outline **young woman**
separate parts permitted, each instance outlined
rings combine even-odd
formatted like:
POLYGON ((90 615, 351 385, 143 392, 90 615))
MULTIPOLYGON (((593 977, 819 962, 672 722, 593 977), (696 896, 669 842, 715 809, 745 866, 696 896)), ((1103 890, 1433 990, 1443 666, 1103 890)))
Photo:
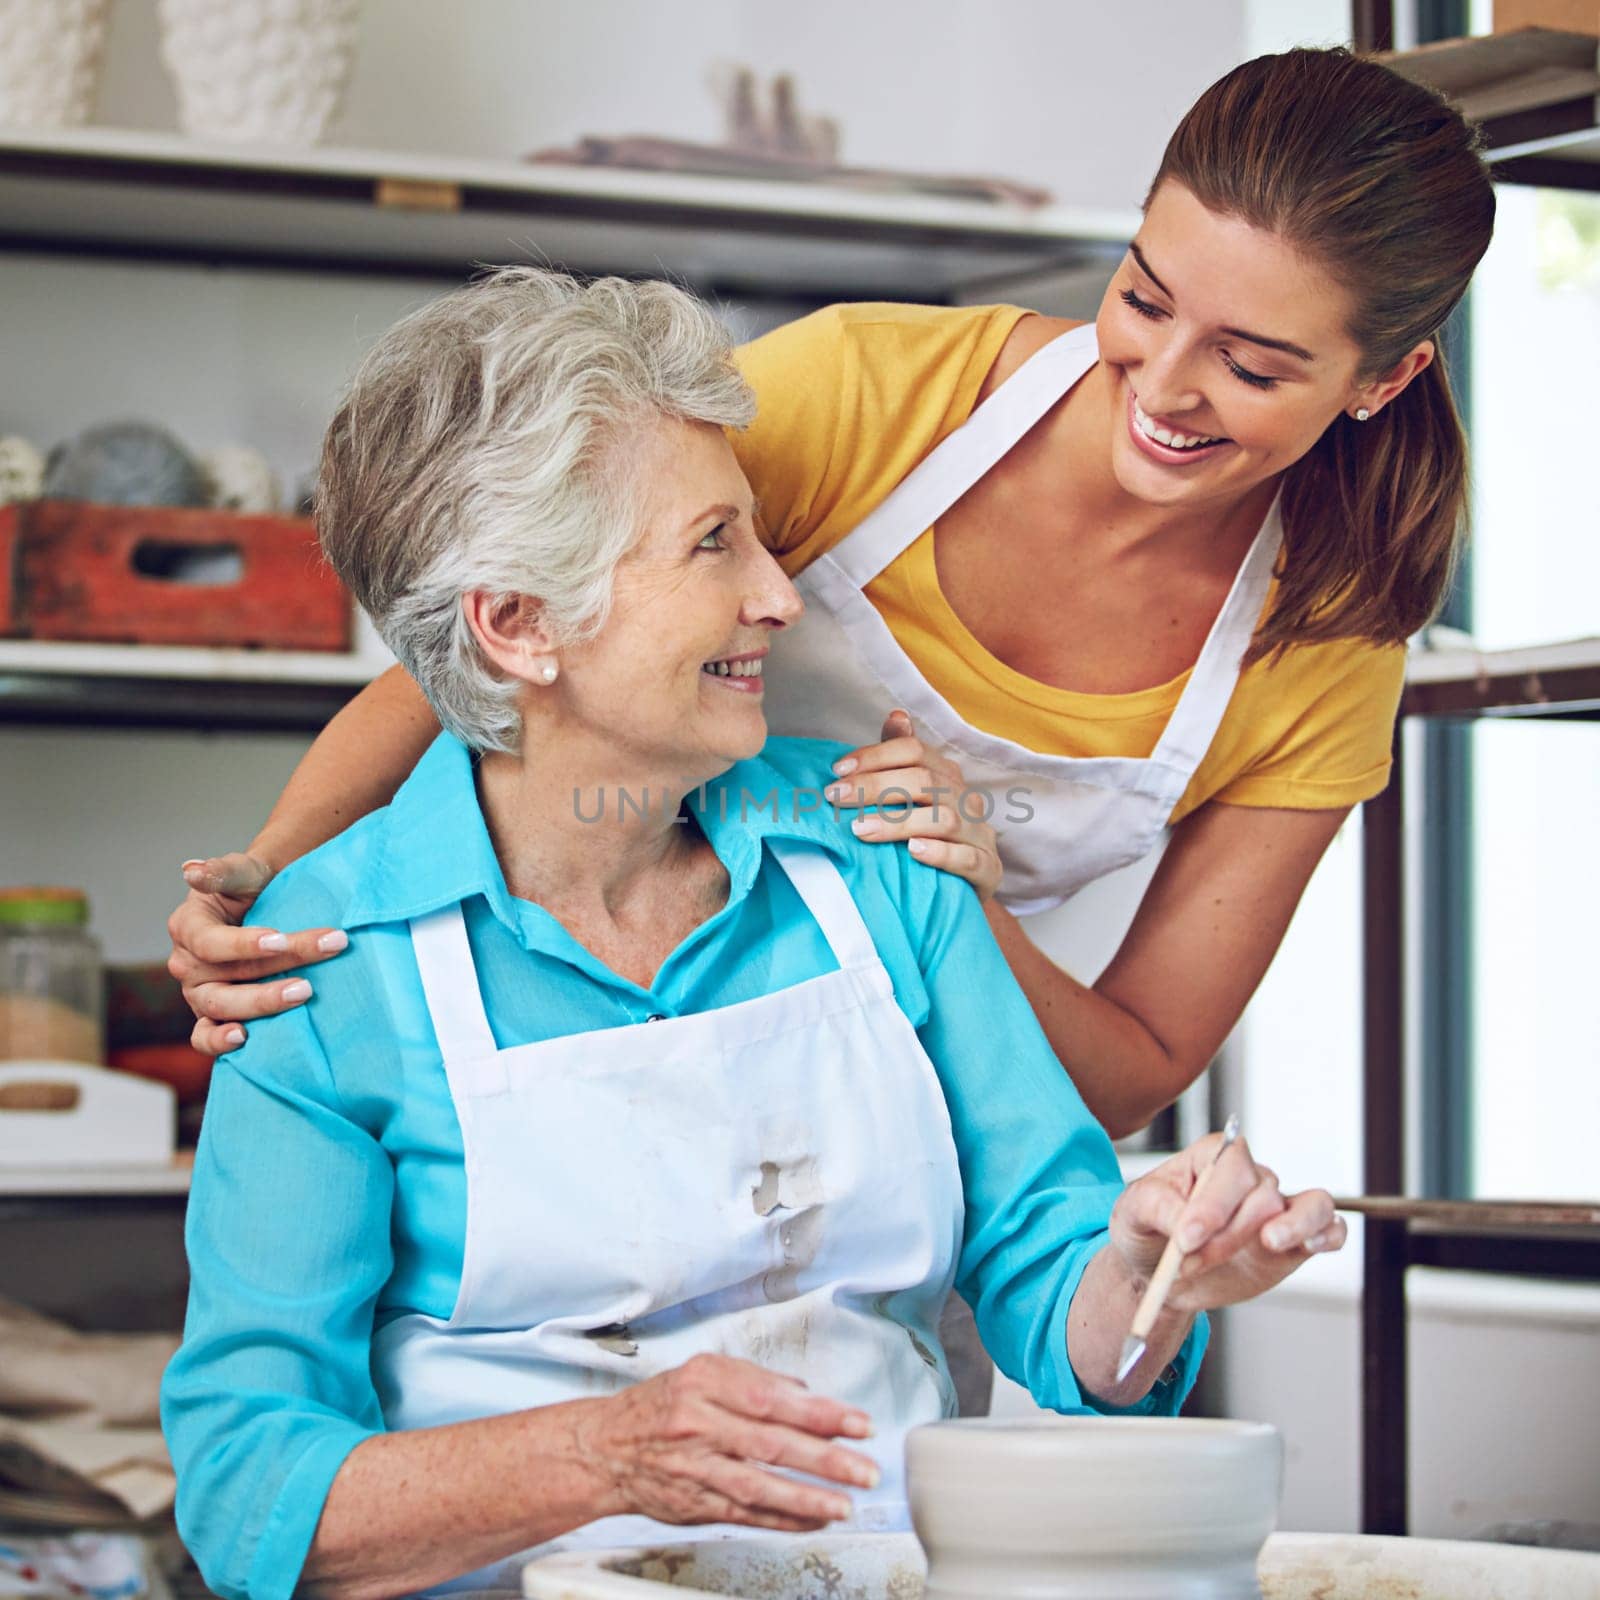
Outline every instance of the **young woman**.
MULTIPOLYGON (((772 730, 850 739, 838 797, 864 839, 896 841, 977 885, 1013 971, 1087 1103, 1114 1136, 1139 1127, 1201 1073, 1262 977, 1315 865, 1352 806, 1383 788, 1407 637, 1431 617, 1448 583, 1466 492, 1465 446, 1436 343, 1492 233, 1494 196, 1471 129, 1434 94, 1344 50, 1298 50, 1245 63, 1207 90, 1173 135, 1146 202, 1144 220, 1093 325, 1077 326, 1010 307, 845 306, 818 313, 745 347, 740 365, 757 393, 758 420, 731 440, 762 509, 766 537, 808 604, 768 662, 772 730), (1150 853, 1170 828, 1170 842, 1119 951, 1091 989, 1060 965, 1063 902, 1083 885, 1150 853), (910 795, 898 818, 869 808, 910 795)), ((243 1041, 241 1022, 303 1001, 310 981, 261 982, 343 949, 338 929, 283 933, 232 926, 275 870, 388 799, 438 731, 416 686, 397 668, 364 692, 320 736, 248 854, 185 865, 192 893, 172 918, 173 966, 200 1018, 195 1043, 215 1053, 243 1041)))

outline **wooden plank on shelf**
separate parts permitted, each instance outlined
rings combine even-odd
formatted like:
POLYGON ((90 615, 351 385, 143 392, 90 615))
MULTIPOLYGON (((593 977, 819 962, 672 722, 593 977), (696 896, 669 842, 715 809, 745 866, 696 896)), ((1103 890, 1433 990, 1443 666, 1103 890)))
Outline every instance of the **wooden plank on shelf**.
POLYGON ((197 646, 161 646, 87 642, 0 640, 0 672, 27 674, 322 685, 362 686, 393 664, 393 657, 377 648, 346 653, 197 646))
POLYGON ((15 672, 0 668, 0 725, 73 726, 180 731, 317 733, 359 690, 360 684, 125 676, 59 672, 15 672))
POLYGON ((1531 1230, 1600 1229, 1600 1203, 1563 1202, 1446 1200, 1387 1195, 1379 1196, 1335 1197, 1335 1208, 1370 1217, 1436 1225, 1456 1229, 1506 1229, 1531 1230))
POLYGON ((1402 701, 1402 714, 1426 716, 1474 715, 1481 713, 1584 716, 1600 710, 1600 638, 1592 637, 1512 650, 1480 651, 1471 648, 1413 652, 1408 660, 1406 689, 1402 701))
POLYGON ((53 1197, 58 1198, 113 1196, 182 1195, 188 1192, 192 1176, 193 1150, 179 1150, 169 1162, 156 1166, 73 1168, 50 1168, 0 1167, 0 1199, 53 1197))
POLYGON ((370 680, 392 665, 392 658, 375 648, 347 654, 11 640, 0 640, 0 724, 67 725, 174 730, 316 732, 370 680))
POLYGON ((1383 63, 1404 77, 1435 88, 1449 97, 1467 118, 1480 121, 1600 94, 1600 74, 1596 65, 1597 41, 1594 36, 1540 28, 1530 28, 1508 33, 1450 39, 1380 56, 1383 63))
POLYGON ((1560 159, 1571 164, 1600 162, 1600 134, 1596 130, 1596 101, 1593 95, 1578 99, 1509 114, 1481 124, 1491 175, 1496 175, 1503 164, 1526 158, 1560 159))
POLYGON ((1401 714, 1407 716, 1472 716, 1482 714, 1509 716, 1557 716, 1583 718, 1600 717, 1600 667, 1576 667, 1503 674, 1488 674, 1472 680, 1449 680, 1415 683, 1407 686, 1401 701, 1401 714))
MULTIPOLYGON (((1413 50, 1387 53, 1379 58, 1395 72, 1445 93, 1482 131, 1488 159, 1494 164, 1556 151, 1573 161, 1600 160, 1600 131, 1596 128, 1600 75, 1595 36, 1540 28, 1529 28, 1506 33, 1437 41, 1413 50)), ((1513 181, 1528 181, 1524 174, 1512 173, 1513 181)))

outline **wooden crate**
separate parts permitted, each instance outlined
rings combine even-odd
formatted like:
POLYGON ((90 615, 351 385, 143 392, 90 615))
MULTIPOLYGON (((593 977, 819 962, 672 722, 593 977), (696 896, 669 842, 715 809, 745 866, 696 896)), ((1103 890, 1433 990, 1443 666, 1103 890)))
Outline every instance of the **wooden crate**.
MULTIPOLYGON (((9 614, 0 604, 0 631, 33 639, 338 651, 349 650, 352 608, 349 596, 323 560, 310 519, 242 514, 207 509, 109 506, 67 501, 39 500, 0 507, 0 563, 10 544, 13 579, 9 614)), ((7 587, 0 577, 0 603, 7 587)))
POLYGON ((1493 0, 1493 27, 1496 34, 1532 27, 1600 35, 1600 0, 1493 0))
POLYGON ((0 506, 0 638, 13 636, 20 631, 20 618, 17 611, 15 594, 18 547, 18 518, 13 506, 0 506))

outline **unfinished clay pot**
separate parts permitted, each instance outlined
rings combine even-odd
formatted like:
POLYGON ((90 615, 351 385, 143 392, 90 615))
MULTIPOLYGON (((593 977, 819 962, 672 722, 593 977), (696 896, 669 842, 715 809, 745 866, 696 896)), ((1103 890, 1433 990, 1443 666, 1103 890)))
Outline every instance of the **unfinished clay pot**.
POLYGON ((915 1429, 907 1439, 908 1490, 913 1523, 929 1560, 926 1600, 1259 1600, 1255 1560, 1275 1522, 1282 1478, 1282 1445, 1277 1432, 1266 1425, 1220 1421, 1083 1417, 1014 1420, 972 1419, 939 1423, 915 1429))

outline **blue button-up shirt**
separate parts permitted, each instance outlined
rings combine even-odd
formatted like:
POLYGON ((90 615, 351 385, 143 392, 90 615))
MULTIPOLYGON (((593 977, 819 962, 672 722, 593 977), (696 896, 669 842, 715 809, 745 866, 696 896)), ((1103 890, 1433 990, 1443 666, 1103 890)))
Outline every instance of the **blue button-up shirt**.
MULTIPOLYGON (((1088 1410, 1067 1356, 1067 1310, 1083 1269, 1101 1245, 1120 1182, 1113 1150, 1049 1047, 967 884, 918 863, 901 845, 863 845, 819 795, 843 746, 781 738, 690 797, 688 805, 730 876, 728 902, 667 957, 648 990, 611 972, 542 908, 509 893, 477 800, 472 759, 461 743, 442 735, 392 802, 278 875, 251 919, 270 926, 344 926, 351 949, 308 974, 316 989, 307 1005, 254 1024, 244 1047, 216 1064, 195 1169, 186 1231, 192 1281, 184 1343, 165 1376, 161 1414, 178 1475, 178 1526, 217 1594, 287 1600, 295 1586, 333 1478, 352 1447, 385 1428, 368 1366, 373 1329, 399 1314, 452 1315, 462 1269, 467 1193, 461 1137, 412 952, 408 919, 460 903, 491 1026, 501 1047, 733 1005, 835 970, 832 952, 764 841, 776 837, 817 842, 832 854, 865 918, 902 1006, 937 1070, 951 1116, 965 1194, 965 1238, 956 1281, 997 1364, 1047 1408, 1088 1410)), ((1184 1348, 1175 1382, 1159 1384, 1139 1410, 1175 1410, 1194 1383, 1205 1338, 1203 1320, 1184 1348)), ((563 1227, 559 1196, 551 1195, 551 1227, 563 1227)))

